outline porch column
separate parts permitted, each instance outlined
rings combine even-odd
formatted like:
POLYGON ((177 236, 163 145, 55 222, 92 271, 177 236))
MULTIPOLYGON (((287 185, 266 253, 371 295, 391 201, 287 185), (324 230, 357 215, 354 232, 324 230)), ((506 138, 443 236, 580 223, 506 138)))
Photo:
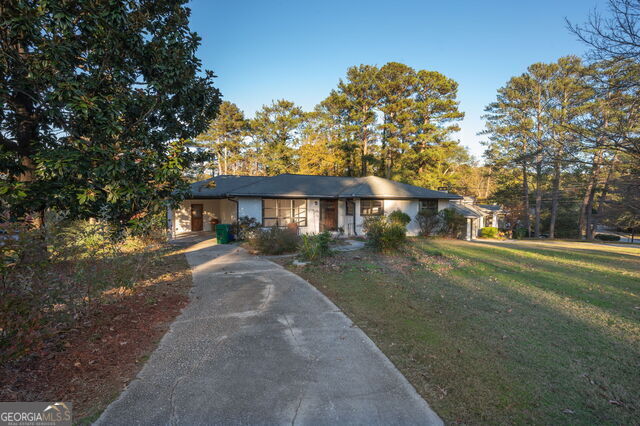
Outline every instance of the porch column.
POLYGON ((472 239, 472 219, 468 218, 467 219, 467 225, 466 240, 469 241, 472 239))

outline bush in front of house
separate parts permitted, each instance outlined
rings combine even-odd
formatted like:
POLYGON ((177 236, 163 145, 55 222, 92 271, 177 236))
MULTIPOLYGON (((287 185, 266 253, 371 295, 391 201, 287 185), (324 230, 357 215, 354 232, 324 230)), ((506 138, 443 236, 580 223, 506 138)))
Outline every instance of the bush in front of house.
POLYGON ((605 234, 598 234, 593 238, 603 241, 620 241, 621 237, 617 235, 605 234))
POLYGON ((406 227, 411 221, 411 217, 407 214, 399 210, 395 210, 388 215, 388 220, 391 222, 398 223, 406 227))
POLYGON ((464 216, 452 208, 448 208, 443 210, 439 213, 442 217, 443 221, 443 235, 453 238, 461 238, 465 234, 466 226, 466 220, 464 216))
POLYGON ((495 239, 499 237, 499 232, 498 228, 494 227, 484 227, 480 229, 480 237, 485 238, 490 238, 495 239))
POLYGON ((331 233, 325 231, 316 235, 302 235, 300 246, 300 256, 306 260, 315 260, 330 255, 331 253, 329 246, 331 239, 331 233))
POLYGON ((294 252, 297 250, 300 244, 300 238, 295 231, 287 228, 272 227, 267 229, 262 229, 258 231, 248 240, 250 245, 257 251, 262 254, 275 255, 294 252))
POLYGON ((442 217, 437 211, 433 210, 422 210, 416 215, 415 219, 419 226, 420 230, 420 235, 427 237, 437 234, 441 225, 442 221, 442 217))
POLYGON ((237 223, 233 225, 233 232, 237 240, 247 241, 254 237, 257 232, 259 232, 263 225, 253 217, 243 216, 238 219, 237 223))
POLYGON ((398 222, 390 220, 388 217, 380 216, 372 216, 365 219, 363 227, 367 237, 367 245, 376 251, 387 252, 398 250, 406 241, 406 226, 398 222))

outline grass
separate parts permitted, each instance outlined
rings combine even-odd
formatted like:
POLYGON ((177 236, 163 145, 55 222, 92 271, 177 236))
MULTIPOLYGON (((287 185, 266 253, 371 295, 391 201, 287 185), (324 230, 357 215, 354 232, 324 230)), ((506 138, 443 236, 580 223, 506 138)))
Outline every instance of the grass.
POLYGON ((465 242, 461 241, 413 239, 404 253, 396 256, 384 256, 364 251, 339 254, 323 262, 292 269, 315 285, 347 313, 389 357, 447 423, 566 423, 579 424, 598 423, 635 424, 640 414, 640 248, 576 242, 465 242))

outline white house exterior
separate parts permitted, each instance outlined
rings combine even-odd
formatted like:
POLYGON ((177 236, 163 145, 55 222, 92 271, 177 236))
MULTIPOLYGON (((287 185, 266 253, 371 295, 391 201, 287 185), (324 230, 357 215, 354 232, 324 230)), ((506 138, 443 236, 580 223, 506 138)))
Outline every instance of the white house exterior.
POLYGON ((480 230, 484 227, 489 227, 504 228, 502 221, 504 213, 501 208, 497 205, 476 204, 474 197, 463 197, 460 199, 450 201, 450 207, 465 217, 466 221, 466 234, 465 239, 470 240, 476 239, 480 235, 480 230))
POLYGON ((172 236, 182 233, 196 231, 213 231, 213 223, 233 223, 240 217, 246 216, 254 218, 266 227, 275 226, 284 227, 295 221, 301 234, 316 234, 326 230, 338 232, 346 236, 362 235, 365 217, 369 215, 386 215, 396 210, 407 213, 412 220, 407 227, 408 235, 418 235, 419 227, 415 217, 422 208, 442 210, 449 207, 450 200, 462 199, 457 195, 445 192, 430 190, 377 177, 338 177, 283 174, 271 177, 239 176, 219 176, 191 184, 191 197, 182 202, 180 208, 169 211, 169 229, 172 236))

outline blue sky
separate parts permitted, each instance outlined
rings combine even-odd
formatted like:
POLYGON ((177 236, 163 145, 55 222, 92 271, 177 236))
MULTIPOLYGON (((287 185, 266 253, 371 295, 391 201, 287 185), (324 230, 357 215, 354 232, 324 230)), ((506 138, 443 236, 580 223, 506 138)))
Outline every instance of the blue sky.
POLYGON ((483 108, 495 98, 496 91, 512 76, 520 74, 532 63, 553 61, 566 54, 582 55, 586 49, 565 27, 564 17, 582 24, 591 9, 606 10, 605 0, 594 0, 428 1, 327 1, 226 1, 194 0, 189 4, 192 9, 191 26, 203 39, 199 54, 205 68, 213 70, 218 76, 217 83, 225 99, 235 103, 250 117, 264 104, 280 98, 292 100, 308 111, 328 95, 349 66, 361 64, 381 65, 390 61, 399 61, 415 68, 439 71, 459 82, 459 100, 466 115, 457 138, 478 158, 484 152, 477 133, 483 129, 483 108))

